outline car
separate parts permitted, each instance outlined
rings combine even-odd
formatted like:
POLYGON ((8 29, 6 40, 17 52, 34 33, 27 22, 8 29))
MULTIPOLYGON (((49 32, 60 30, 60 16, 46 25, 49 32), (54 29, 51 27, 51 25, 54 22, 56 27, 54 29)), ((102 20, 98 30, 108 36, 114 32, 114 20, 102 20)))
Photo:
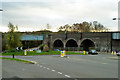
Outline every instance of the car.
POLYGON ((60 51, 62 50, 56 49, 53 50, 56 51, 60 51))
POLYGON ((119 53, 118 51, 117 56, 120 56, 120 52, 119 53))
POLYGON ((87 53, 93 55, 97 55, 99 53, 95 50, 91 50, 87 53))

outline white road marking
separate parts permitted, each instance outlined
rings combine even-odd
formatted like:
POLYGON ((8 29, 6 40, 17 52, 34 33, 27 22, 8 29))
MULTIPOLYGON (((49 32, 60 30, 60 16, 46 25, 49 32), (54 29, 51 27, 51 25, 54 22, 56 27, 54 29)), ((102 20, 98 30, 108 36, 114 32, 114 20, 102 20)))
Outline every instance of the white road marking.
POLYGON ((39 64, 36 65, 39 66, 39 64))
POLYGON ((42 67, 45 68, 47 67, 42 67))
POLYGON ((43 65, 39 66, 42 67, 42 66, 43 65))
POLYGON ((104 64, 109 64, 107 63, 101 63, 104 64))
POLYGON ((55 72, 55 70, 51 70, 54 72, 55 72))
POLYGON ((66 75, 65 76, 70 78, 72 76, 66 75))
POLYGON ((50 70, 50 68, 47 68, 47 70, 50 70))
POLYGON ((58 72, 58 74, 63 74, 60 72, 58 72))

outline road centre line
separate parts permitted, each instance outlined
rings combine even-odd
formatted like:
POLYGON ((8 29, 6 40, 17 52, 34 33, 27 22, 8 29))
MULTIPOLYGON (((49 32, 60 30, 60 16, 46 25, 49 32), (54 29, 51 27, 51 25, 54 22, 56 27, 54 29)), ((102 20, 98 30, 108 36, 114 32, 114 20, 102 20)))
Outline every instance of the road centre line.
POLYGON ((104 64, 109 64, 107 63, 101 63, 104 64))
POLYGON ((45 68, 47 67, 42 67, 45 68))
POLYGON ((72 76, 66 75, 65 76, 70 78, 72 76))
MULTIPOLYGON (((45 67, 48 71, 49 70, 51 69, 44 66, 37 64, 37 66, 43 67, 45 70, 45 67)), ((63 76, 70 78, 72 76, 66 75, 63 76)), ((60 72, 57 72, 57 73, 62 75, 64 73, 60 72)), ((54 72, 57 71, 53 69, 50 71, 54 72)))
POLYGON ((47 68, 47 70, 50 70, 50 68, 47 68))
POLYGON ((63 74, 60 72, 58 72, 58 74, 63 74))
POLYGON ((55 70, 51 70, 54 72, 55 72, 55 70))

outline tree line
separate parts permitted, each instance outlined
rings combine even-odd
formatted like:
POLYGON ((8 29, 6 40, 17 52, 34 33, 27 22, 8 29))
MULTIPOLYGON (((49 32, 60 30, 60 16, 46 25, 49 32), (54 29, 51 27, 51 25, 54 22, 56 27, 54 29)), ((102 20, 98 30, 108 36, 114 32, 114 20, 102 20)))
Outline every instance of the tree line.
POLYGON ((76 32, 107 32, 109 29, 101 24, 101 23, 96 22, 98 21, 91 22, 87 22, 85 21, 81 23, 76 23, 72 25, 67 24, 63 26, 61 26, 59 27, 59 31, 63 31, 76 32))

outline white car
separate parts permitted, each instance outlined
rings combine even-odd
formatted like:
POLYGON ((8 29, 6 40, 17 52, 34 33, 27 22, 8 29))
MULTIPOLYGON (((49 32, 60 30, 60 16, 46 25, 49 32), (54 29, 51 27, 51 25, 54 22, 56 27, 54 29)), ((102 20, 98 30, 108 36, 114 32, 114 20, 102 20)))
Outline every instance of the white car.
POLYGON ((118 51, 117 56, 120 56, 120 52, 119 53, 118 51))

